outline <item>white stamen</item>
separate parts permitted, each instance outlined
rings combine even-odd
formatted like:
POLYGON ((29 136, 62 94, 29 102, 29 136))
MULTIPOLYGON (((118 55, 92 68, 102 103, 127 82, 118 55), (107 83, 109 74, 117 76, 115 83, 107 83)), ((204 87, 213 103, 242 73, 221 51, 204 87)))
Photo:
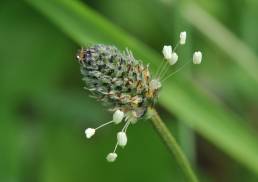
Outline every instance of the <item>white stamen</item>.
POLYGON ((202 60, 202 53, 200 51, 196 51, 195 53, 194 51, 193 58, 193 64, 200 64, 202 60))
POLYGON ((88 139, 92 137, 95 133, 95 129, 91 128, 87 128, 85 131, 86 138, 88 138, 88 139))
POLYGON ((116 110, 114 114, 113 115, 113 122, 116 124, 118 124, 123 120, 124 116, 124 112, 120 111, 121 110, 116 110))
POLYGON ((129 119, 128 117, 128 122, 132 124, 136 124, 138 120, 137 119, 136 117, 130 117, 129 119))
POLYGON ((180 44, 183 45, 187 42, 186 41, 187 34, 184 30, 184 32, 181 32, 180 35, 180 44))
POLYGON ((165 59, 167 60, 171 59, 172 55, 172 46, 168 45, 170 46, 166 46, 166 44, 163 48, 162 52, 164 56, 165 59))
POLYGON ((114 153, 110 153, 106 156, 106 160, 109 162, 114 162, 116 160, 117 156, 117 154, 113 152, 114 153))
POLYGON ((178 56, 177 53, 173 52, 172 55, 171 59, 168 60, 168 61, 170 65, 174 65, 178 60, 178 56))
POLYGON ((117 135, 117 141, 119 146, 124 147, 127 143, 127 137, 125 132, 118 132, 117 135))
POLYGON ((151 79, 150 86, 151 91, 152 90, 156 90, 160 88, 161 86, 161 84, 159 80, 157 79, 153 79, 152 81, 151 79))

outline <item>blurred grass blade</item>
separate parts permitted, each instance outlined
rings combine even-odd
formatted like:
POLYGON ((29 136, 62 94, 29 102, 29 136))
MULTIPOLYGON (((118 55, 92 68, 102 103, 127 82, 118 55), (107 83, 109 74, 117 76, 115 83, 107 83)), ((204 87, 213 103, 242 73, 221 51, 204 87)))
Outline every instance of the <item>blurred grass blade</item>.
MULTIPOLYGON (((89 44, 93 43, 97 41, 102 43, 111 44, 116 43, 116 46, 120 46, 122 48, 128 47, 133 48, 133 51, 143 59, 159 59, 158 54, 157 54, 149 49, 143 44, 139 42, 132 37, 127 35, 124 31, 118 28, 113 26, 109 21, 105 21, 92 10, 79 1, 60 0, 56 0, 52 1, 49 0, 42 2, 39 0, 26 0, 36 7, 40 11, 50 18, 50 20, 60 27, 64 32, 77 42, 82 45, 89 44)), ((154 65, 158 63, 153 62, 154 65)))
POLYGON ((219 22, 202 9, 193 3, 188 3, 182 10, 183 15, 188 22, 189 22, 205 35, 223 51, 229 55, 239 66, 245 70, 245 73, 255 80, 258 84, 258 59, 256 55, 248 47, 245 43, 238 38, 231 32, 227 29, 219 22))
POLYGON ((85 94, 81 94, 74 91, 72 93, 71 91, 61 92, 54 89, 50 90, 48 90, 48 93, 42 92, 44 93, 33 93, 33 99, 38 103, 37 106, 40 110, 53 116, 60 118, 60 120, 67 121, 72 121, 73 123, 78 122, 78 123, 83 122, 84 124, 88 124, 93 121, 99 120, 103 120, 109 116, 104 112, 100 114, 102 115, 97 115, 94 113, 100 113, 100 110, 103 108, 102 105, 96 102, 92 99, 88 97, 85 97, 85 94), (91 106, 90 109, 86 109, 88 104, 89 105, 91 106), (58 113, 55 111, 59 111, 58 113))
POLYGON ((198 90, 193 88, 189 83, 182 81, 168 85, 169 92, 165 92, 161 94, 160 100, 165 107, 170 111, 175 113, 179 118, 193 128, 207 139, 239 161, 241 162, 257 173, 257 138, 248 128, 245 122, 225 108, 221 105, 217 104, 211 104, 212 101, 204 97, 205 93, 201 94, 198 90), (182 91, 182 87, 183 88, 188 91, 182 91))
MULTIPOLYGON (((181 120, 185 122, 197 131, 203 136, 227 153, 232 157, 240 162, 250 169, 258 174, 258 157, 257 153, 258 149, 258 143, 255 135, 250 128, 246 125, 244 121, 237 117, 231 112, 227 110, 220 104, 215 102, 199 90, 192 84, 182 79, 178 79, 166 85, 162 91, 160 102, 166 109, 176 114, 181 120)), ((151 63, 151 68, 155 67, 162 59, 157 53, 116 27, 83 4, 77 1, 63 0, 44 0, 26 0, 32 5, 48 17, 75 41, 81 44, 90 43, 105 43, 114 44, 123 48, 128 47, 139 57, 146 63, 151 63)), ((252 72, 253 78, 254 68, 249 70, 252 66, 248 64, 245 68, 252 72)))

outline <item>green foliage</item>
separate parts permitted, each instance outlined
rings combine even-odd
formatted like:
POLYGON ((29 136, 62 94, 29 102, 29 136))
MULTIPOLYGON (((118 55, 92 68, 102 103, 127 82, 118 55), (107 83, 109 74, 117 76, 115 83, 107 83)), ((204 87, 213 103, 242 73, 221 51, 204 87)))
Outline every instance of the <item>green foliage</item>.
MULTIPOLYGON (((210 140, 230 154, 230 155, 249 167, 251 169, 258 173, 258 157, 256 154, 258 150, 258 144, 255 136, 241 118, 236 117, 233 113, 224 110, 222 105, 212 101, 190 83, 185 84, 180 78, 172 81, 163 91, 163 99, 161 99, 161 104, 165 106, 168 110, 172 111, 199 132, 205 137, 210 140)), ((89 40, 100 42, 107 42, 112 41, 113 44, 117 44, 125 47, 127 46, 136 52, 143 61, 150 62, 153 68, 161 58, 157 57, 155 52, 135 40, 115 27, 84 5, 81 4, 76 1, 57 1, 53 2, 32 0, 31 3, 57 23, 60 27, 79 42, 85 40, 84 44, 89 42, 89 40), (81 29, 82 27, 87 25, 92 28, 81 29)))
POLYGON ((74 60, 76 49, 85 44, 98 43, 113 44, 122 49, 128 48, 132 50, 136 58, 150 64, 151 69, 156 70, 162 59, 160 51, 163 45, 169 43, 178 36, 175 30, 188 30, 190 25, 180 26, 173 22, 180 22, 185 19, 201 32, 193 31, 189 37, 195 46, 204 50, 204 64, 199 67, 193 67, 193 74, 179 74, 164 84, 159 103, 162 116, 168 123, 171 129, 177 132, 177 119, 196 131, 197 151, 196 167, 205 181, 213 178, 218 181, 257 181, 258 165, 258 152, 257 136, 250 127, 257 127, 257 68, 257 59, 252 50, 257 51, 257 28, 255 24, 258 14, 256 10, 257 2, 247 1, 243 7, 234 1, 215 1, 211 3, 199 1, 206 9, 214 21, 207 21, 206 16, 200 16, 200 10, 190 9, 168 0, 156 1, 126 1, 112 0, 105 2, 86 3, 67 0, 26 0, 30 6, 22 2, 12 1, 1 1, 0 8, 1 89, 0 122, 1 150, 0 181, 142 181, 183 181, 181 172, 173 159, 170 159, 164 147, 147 122, 140 122, 129 130, 129 143, 127 149, 115 165, 106 164, 104 157, 115 140, 114 132, 119 128, 112 129, 98 135, 94 141, 86 142, 83 135, 85 127, 94 126, 112 116, 99 104, 89 98, 82 88, 78 66, 74 60), (207 150, 208 142, 220 150, 207 150), (34 11, 33 7, 43 13, 48 19, 34 11), (229 13, 238 14, 239 19, 229 13), (247 172, 246 167, 254 173, 247 172), (106 17, 98 15, 98 11, 106 17), (205 140, 205 144, 199 141, 205 140), (153 47, 148 47, 145 43, 153 47), (218 152, 221 156, 217 157, 218 152))

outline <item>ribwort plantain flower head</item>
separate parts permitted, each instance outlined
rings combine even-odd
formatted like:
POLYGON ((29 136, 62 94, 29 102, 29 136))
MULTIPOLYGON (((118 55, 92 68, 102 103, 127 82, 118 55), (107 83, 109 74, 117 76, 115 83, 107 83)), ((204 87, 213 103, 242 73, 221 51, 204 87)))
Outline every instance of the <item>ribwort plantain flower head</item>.
POLYGON ((146 111, 148 107, 154 104, 153 102, 158 95, 158 92, 161 87, 155 88, 151 87, 150 83, 152 79, 150 73, 148 66, 143 65, 141 61, 135 59, 131 52, 127 50, 122 53, 116 47, 107 45, 102 45, 98 44, 91 47, 79 50, 77 58, 81 66, 81 73, 86 84, 85 88, 91 92, 92 96, 106 105, 113 111, 119 110, 119 111, 124 113, 125 117, 134 117, 138 119, 142 117, 146 111), (133 111, 133 115, 127 114, 133 111))
MULTIPOLYGON (((174 65, 178 60, 178 55, 175 51, 177 47, 172 51, 172 45, 164 46, 162 52, 165 60, 161 65, 155 75, 152 75, 149 70, 149 66, 144 64, 133 56, 132 52, 127 49, 123 52, 119 51, 115 46, 99 44, 79 49, 76 58, 80 64, 81 74, 86 85, 85 88, 90 92, 92 96, 105 105, 113 112, 113 119, 95 128, 87 128, 85 131, 86 138, 91 138, 95 134, 97 130, 107 125, 114 124, 119 124, 124 121, 124 126, 117 134, 117 141, 114 150, 106 156, 108 162, 114 162, 118 156, 116 152, 118 146, 125 147, 128 142, 126 131, 130 124, 135 124, 140 119, 145 118, 148 108, 153 107, 157 101, 159 93, 162 87, 162 83, 174 73, 167 75, 170 66, 174 65)), ((180 34, 180 39, 178 44, 182 45, 185 43, 186 33, 184 32, 180 34)))

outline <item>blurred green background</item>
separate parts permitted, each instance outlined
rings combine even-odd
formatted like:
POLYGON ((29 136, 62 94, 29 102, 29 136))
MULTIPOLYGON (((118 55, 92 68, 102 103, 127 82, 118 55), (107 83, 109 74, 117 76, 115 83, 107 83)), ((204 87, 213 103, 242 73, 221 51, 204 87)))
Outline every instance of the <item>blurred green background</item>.
POLYGON ((106 162, 105 157, 113 148, 120 126, 108 127, 102 130, 91 140, 85 140, 84 131, 85 127, 93 127, 110 120, 112 116, 101 104, 90 98, 83 88, 79 67, 75 59, 75 53, 80 46, 96 43, 113 44, 122 49, 127 47, 135 53, 135 57, 141 59, 155 70, 162 60, 161 49, 164 44, 176 44, 180 31, 188 31, 187 45, 180 50, 179 65, 188 59, 196 48, 202 50, 204 55, 203 64, 199 66, 189 66, 165 83, 157 109, 166 123, 177 138, 201 181, 258 181, 258 54, 258 0, 216 0, 210 1, 200 0, 196 1, 162 0, 108 0, 104 1, 38 0, 15 1, 0 0, 0 70, 1 74, 0 99, 0 182, 28 182, 113 181, 186 181, 175 159, 171 157, 160 139, 148 121, 139 122, 128 130, 129 142, 125 149, 118 152, 118 160, 111 164, 106 162))

